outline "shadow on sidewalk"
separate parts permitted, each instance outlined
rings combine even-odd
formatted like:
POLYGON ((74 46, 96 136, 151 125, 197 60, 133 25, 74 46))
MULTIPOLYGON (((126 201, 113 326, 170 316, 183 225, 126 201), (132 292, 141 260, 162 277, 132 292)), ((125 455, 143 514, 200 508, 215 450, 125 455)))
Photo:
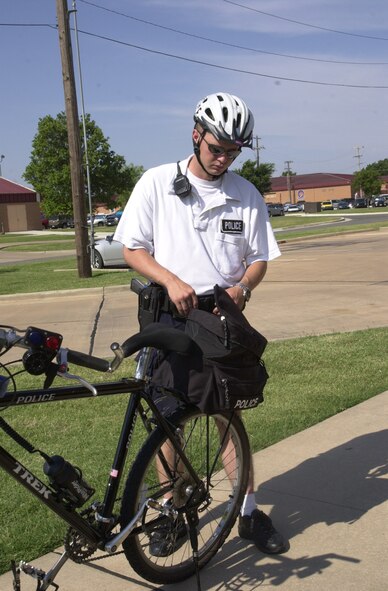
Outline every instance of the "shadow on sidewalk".
MULTIPOLYGON (((344 444, 303 462, 294 468, 259 485, 257 495, 258 505, 275 505, 270 516, 286 537, 292 538, 319 523, 330 525, 337 523, 352 524, 361 519, 370 510, 388 499, 388 481, 385 477, 388 472, 388 429, 355 438, 344 444)), ((318 539, 315 548, 309 544, 303 556, 291 558, 286 554, 270 557, 259 552, 253 545, 235 537, 229 539, 215 558, 200 572, 202 588, 223 591, 253 590, 270 585, 278 586, 293 578, 306 579, 333 566, 339 561, 357 564, 361 562, 359 558, 336 553, 313 554, 320 544, 318 539)), ((99 566, 93 566, 122 579, 145 585, 143 589, 165 591, 185 591, 189 588, 195 589, 195 579, 176 584, 157 587, 134 576, 124 576, 99 566)))
POLYGON ((388 499, 388 481, 385 477, 388 473, 388 429, 360 436, 315 457, 308 459, 289 471, 259 484, 257 498, 259 504, 274 504, 274 493, 277 498, 271 517, 278 523, 280 516, 287 528, 286 534, 292 537, 301 533, 314 524, 323 523, 329 525, 340 522, 351 524, 360 519, 367 511, 381 504, 388 499), (283 507, 282 496, 286 496, 287 507, 283 507), (306 499, 311 506, 311 511, 306 506, 306 499))

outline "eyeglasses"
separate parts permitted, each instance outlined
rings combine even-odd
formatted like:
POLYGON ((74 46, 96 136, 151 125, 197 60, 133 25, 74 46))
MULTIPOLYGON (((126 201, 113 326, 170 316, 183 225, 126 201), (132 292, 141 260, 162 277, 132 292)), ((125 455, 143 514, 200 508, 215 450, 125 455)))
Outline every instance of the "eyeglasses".
POLYGON ((205 138, 203 135, 202 138, 205 142, 206 143, 211 154, 217 157, 221 156, 226 155, 228 159, 232 160, 236 158, 241 152, 241 149, 236 149, 226 150, 220 146, 214 144, 210 144, 205 138))

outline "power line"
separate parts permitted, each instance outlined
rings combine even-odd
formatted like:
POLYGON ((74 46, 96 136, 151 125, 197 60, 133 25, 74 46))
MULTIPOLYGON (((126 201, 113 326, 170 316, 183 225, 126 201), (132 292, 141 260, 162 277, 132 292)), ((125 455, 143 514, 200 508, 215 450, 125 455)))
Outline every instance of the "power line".
POLYGON ((377 40, 388 41, 388 38, 360 34, 343 31, 324 27, 307 23, 284 17, 270 13, 254 8, 235 2, 231 0, 222 0, 226 3, 237 6, 241 8, 269 16, 278 19, 307 27, 308 27, 333 33, 349 36, 377 40))
POLYGON ((388 89, 388 86, 380 85, 361 85, 355 84, 333 83, 292 78, 272 75, 235 68, 230 67, 185 57, 144 47, 93 33, 86 31, 79 30, 79 32, 89 36, 141 50, 147 52, 188 62, 228 71, 230 71, 255 76, 278 80, 300 83, 324 86, 366 89, 388 89))
POLYGON ((48 27, 57 29, 56 25, 54 25, 47 23, 0 23, 0 26, 21 27, 48 27))
POLYGON ((349 65, 387 65, 388 62, 365 62, 334 60, 329 60, 317 58, 279 53, 226 42, 199 35, 180 30, 175 28, 166 26, 133 16, 133 15, 102 6, 88 0, 78 0, 82 3, 119 16, 157 28, 197 39, 203 40, 212 43, 237 49, 241 49, 247 51, 291 59, 310 61, 325 63, 329 63, 349 65))
MULTIPOLYGON (((185 57, 170 53, 152 49, 111 38, 106 36, 93 33, 79 29, 79 32, 85 35, 143 51, 154 54, 204 66, 234 72, 259 77, 283 81, 323 86, 347 88, 368 89, 388 89, 387 85, 366 85, 354 84, 336 83, 308 80, 260 73, 248 70, 244 70, 221 65, 185 57)), ((44 24, 38 26, 46 26, 50 28, 57 29, 56 25, 44 24)), ((27 25, 15 25, 18 26, 29 26, 27 25)))

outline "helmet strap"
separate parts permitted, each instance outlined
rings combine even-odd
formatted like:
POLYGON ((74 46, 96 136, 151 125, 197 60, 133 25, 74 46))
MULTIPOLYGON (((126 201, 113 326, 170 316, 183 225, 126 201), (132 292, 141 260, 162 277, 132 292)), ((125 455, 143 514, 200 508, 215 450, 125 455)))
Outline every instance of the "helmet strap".
POLYGON ((204 129, 200 134, 200 139, 198 143, 196 143, 193 139, 193 150, 199 164, 206 174, 211 177, 211 180, 217 180, 227 172, 227 168, 219 175, 213 175, 208 172, 202 162, 200 156, 200 146, 202 142, 203 138, 207 131, 207 130, 204 129))

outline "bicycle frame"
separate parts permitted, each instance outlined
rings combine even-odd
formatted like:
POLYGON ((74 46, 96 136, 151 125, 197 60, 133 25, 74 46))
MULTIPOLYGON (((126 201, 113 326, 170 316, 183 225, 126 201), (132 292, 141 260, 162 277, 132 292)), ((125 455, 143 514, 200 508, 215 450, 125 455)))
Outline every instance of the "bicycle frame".
MULTIPOLYGON (((133 530, 137 520, 125 528, 125 533, 121 532, 115 536, 108 535, 113 526, 112 517, 113 509, 128 450, 130 446, 137 417, 140 411, 144 423, 146 419, 140 400, 145 399, 155 418, 157 424, 163 428, 184 465, 196 483, 200 486, 200 481, 193 469, 168 422, 161 414, 147 393, 144 380, 127 379, 117 382, 105 383, 94 385, 99 396, 126 394, 130 395, 106 489, 102 512, 98 516, 98 527, 92 525, 86 520, 74 509, 70 509, 68 504, 58 499, 56 493, 23 465, 4 448, 0 445, 0 466, 42 503, 47 506, 70 526, 82 534, 91 543, 111 553, 115 552, 118 544, 122 542, 133 530)), ((94 397, 93 393, 88 389, 82 386, 75 386, 29 391, 21 391, 8 393, 3 396, 0 403, 2 407, 21 406, 94 397)))

